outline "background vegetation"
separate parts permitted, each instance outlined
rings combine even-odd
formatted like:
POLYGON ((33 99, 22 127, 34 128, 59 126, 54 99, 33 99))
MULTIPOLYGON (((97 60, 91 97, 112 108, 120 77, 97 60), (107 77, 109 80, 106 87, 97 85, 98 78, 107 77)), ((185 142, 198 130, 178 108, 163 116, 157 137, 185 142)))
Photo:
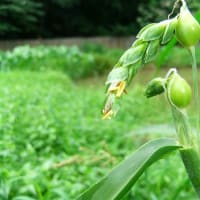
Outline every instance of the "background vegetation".
MULTIPOLYGON (((35 47, 27 46, 20 46, 8 51, 0 51, 0 188, 0 200, 69 200, 74 199, 90 185, 95 182, 127 155, 149 139, 169 135, 173 137, 174 130, 172 124, 170 111, 162 96, 149 101, 143 96, 144 85, 156 73, 165 74, 168 66, 176 66, 184 76, 191 82, 190 75, 185 67, 189 67, 191 62, 186 51, 177 46, 172 49, 164 56, 156 58, 155 62, 150 64, 152 68, 145 67, 135 79, 123 101, 122 107, 115 119, 106 121, 101 120, 101 112, 105 95, 105 75, 115 64, 124 50, 120 49, 110 49, 97 44, 85 44, 79 47, 53 46, 42 45, 35 47), (155 69, 155 63, 161 63, 164 67, 159 71, 155 69)), ((90 0, 86 1, 76 0, 0 0, 0 39, 33 38, 48 38, 72 36, 113 35, 121 36, 135 34, 139 27, 151 21, 156 21, 167 17, 172 1, 143 0, 139 1, 129 0, 124 1, 120 0, 90 0)), ((178 199, 185 200, 194 200, 196 197, 178 155, 174 154, 165 160, 161 160, 143 175, 131 192, 125 199, 129 200, 133 199, 172 200, 178 199)), ((200 4, 198 0, 191 0, 191 9, 197 10, 200 4)), ((198 64, 200 64, 200 47, 197 51, 198 64)), ((166 51, 161 48, 160 53, 166 51)))
MULTIPOLYGON (((1 52, 0 57, 1 72, 0 77, 0 100, 1 104, 0 111, 0 158, 1 162, 0 171, 0 199, 5 200, 67 200, 74 199, 91 184, 95 182, 127 155, 149 139, 169 135, 173 137, 173 129, 170 111, 163 97, 156 98, 152 101, 145 98, 143 94, 144 90, 144 85, 154 74, 153 70, 142 71, 140 75, 136 76, 128 94, 123 100, 122 108, 114 120, 105 121, 101 120, 101 111, 104 99, 104 73, 116 62, 123 50, 106 48, 99 45, 86 44, 79 48, 59 46, 50 47, 40 46, 32 48, 28 46, 18 47, 11 51, 1 52)), ((192 200, 196 198, 195 194, 177 154, 175 154, 166 160, 162 160, 145 173, 126 199, 163 199, 167 200, 178 199, 192 200)), ((170 65, 174 62, 183 62, 183 58, 187 57, 187 52, 176 48, 166 58, 166 62, 170 65)), ((187 70, 180 64, 180 71, 191 79, 187 70)), ((189 64, 190 60, 184 59, 185 65, 189 64)), ((160 73, 166 73, 167 69, 163 69, 160 73)))
MULTIPOLYGON (((162 1, 160 0, 142 0, 138 1, 134 0, 114 0, 110 1, 104 0, 89 0, 85 1, 81 0, 50 0, 46 1, 34 0, 24 0, 20 1, 16 0, 1 0, 0 5, 0 39, 29 38, 49 38, 56 37, 79 36, 113 35, 117 36, 128 35, 132 35, 137 33, 139 28, 145 24, 154 21, 158 21, 166 18, 172 7, 173 1, 169 0, 162 1)), ((187 0, 193 12, 196 12, 200 7, 200 2, 197 0, 187 0)))
MULTIPOLYGON (((46 72, 14 71, 16 72, 5 72, 0 74, 1 123, 0 146, 0 157, 1 161, 0 172, 0 198, 3 200, 30 199, 41 200, 61 200, 74 199, 92 183, 96 182, 99 178, 106 174, 112 167, 141 144, 152 138, 174 134, 170 124, 171 122, 171 114, 163 98, 157 98, 152 101, 145 98, 143 94, 143 86, 137 85, 130 89, 129 94, 123 101, 123 106, 118 115, 114 120, 106 121, 101 120, 100 116, 100 112, 104 96, 104 88, 102 79, 95 79, 88 81, 81 81, 74 83, 65 75, 59 72, 52 71, 46 72), (157 129, 154 124, 158 123, 160 128, 157 129)), ((147 171, 133 190, 126 199, 131 199, 135 198, 140 199, 158 199, 162 198, 167 200, 176 199, 187 199, 191 200, 196 198, 195 194, 187 178, 186 174, 177 154, 175 154, 166 160, 162 160, 147 171)), ((140 75, 147 78, 153 74, 145 73, 140 75)))
MULTIPOLYGON (((92 44, 90 43, 81 45, 80 47, 74 46, 70 47, 62 46, 41 46, 31 47, 27 45, 25 46, 19 46, 10 51, 0 51, 0 71, 21 70, 42 71, 55 70, 63 72, 71 78, 75 80, 85 78, 92 76, 100 76, 108 73, 118 60, 122 54, 124 50, 122 49, 110 49, 98 44, 92 44)), ((178 46, 174 46, 165 56, 161 58, 159 53, 155 60, 152 64, 157 67, 156 63, 162 61, 164 67, 176 66, 177 68, 188 67, 190 66, 191 60, 189 56, 187 51, 178 46)), ((197 48, 197 63, 200 63, 200 48, 197 48)), ((160 50, 165 52, 165 48, 160 50)))

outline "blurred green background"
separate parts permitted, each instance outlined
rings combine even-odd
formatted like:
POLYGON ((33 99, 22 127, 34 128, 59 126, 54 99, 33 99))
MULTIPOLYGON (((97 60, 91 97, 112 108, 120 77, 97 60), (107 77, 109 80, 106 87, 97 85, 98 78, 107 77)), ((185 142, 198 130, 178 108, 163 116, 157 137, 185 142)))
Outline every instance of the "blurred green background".
MULTIPOLYGON (((148 64, 137 74, 121 102, 119 113, 114 119, 106 121, 101 119, 101 112, 105 97, 105 87, 104 83, 107 75, 123 53, 125 49, 105 47, 101 44, 87 42, 78 46, 51 45, 46 46, 42 44, 33 47, 29 44, 6 50, 0 50, 0 168, 0 200, 68 200, 75 199, 92 184, 107 173, 121 160, 145 142, 153 138, 169 136, 176 138, 170 110, 164 96, 148 99, 144 98, 144 88, 146 84, 152 77, 164 75, 170 67, 177 67, 180 73, 191 83, 191 62, 188 52, 179 45, 172 45, 161 49, 154 62, 148 64)), ((11 42, 15 39, 27 39, 71 37, 80 36, 84 37, 93 36, 134 36, 142 26, 151 22, 157 22, 166 18, 173 5, 174 1, 143 0, 139 1, 131 0, 124 1, 120 0, 107 1, 91 0, 84 1, 78 0, 50 0, 46 1, 32 0, 0 0, 0 37, 2 41, 7 40, 11 42)), ((144 174, 125 199, 147 200, 193 200, 197 199, 178 154, 174 153, 155 164, 144 174)), ((189 6, 199 20, 200 3, 198 0, 188 0, 189 6)), ((197 61, 200 65, 200 47, 197 47, 197 61)), ((191 116, 193 122, 192 108, 190 108, 191 116)))

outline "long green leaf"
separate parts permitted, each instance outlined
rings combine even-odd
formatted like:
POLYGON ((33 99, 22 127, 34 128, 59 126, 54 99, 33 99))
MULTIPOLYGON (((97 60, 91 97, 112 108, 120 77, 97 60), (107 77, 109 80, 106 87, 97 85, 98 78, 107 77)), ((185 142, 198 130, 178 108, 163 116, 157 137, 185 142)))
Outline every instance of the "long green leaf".
POLYGON ((106 176, 96 184, 80 196, 77 200, 117 200, 121 199, 125 195, 126 195, 133 185, 142 174, 151 164, 155 162, 159 159, 165 154, 181 147, 174 139, 164 138, 161 139, 157 139, 147 143, 142 146, 135 152, 123 161, 106 176))
POLYGON ((170 42, 164 47, 162 49, 159 53, 158 58, 157 56, 156 63, 157 69, 160 69, 165 62, 166 62, 166 58, 168 57, 171 52, 172 48, 176 45, 177 41, 176 38, 172 38, 170 42))

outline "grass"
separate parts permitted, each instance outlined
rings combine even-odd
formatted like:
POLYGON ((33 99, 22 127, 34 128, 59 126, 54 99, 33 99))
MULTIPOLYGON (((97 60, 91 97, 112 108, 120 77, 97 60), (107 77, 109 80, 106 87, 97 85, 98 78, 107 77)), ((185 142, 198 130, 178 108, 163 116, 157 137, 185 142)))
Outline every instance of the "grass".
MULTIPOLYGON (((122 108, 114 120, 103 121, 100 116, 104 98, 104 89, 102 79, 97 79, 98 84, 86 83, 80 82, 77 84, 71 81, 67 76, 60 72, 51 71, 44 73, 40 72, 18 71, 12 72, 4 72, 0 74, 0 101, 1 105, 0 110, 0 157, 1 161, 0 170, 0 199, 5 200, 63 200, 74 199, 83 191, 105 174, 121 160, 147 140, 165 135, 171 133, 163 133, 164 128, 158 129, 157 134, 154 133, 154 129, 148 129, 147 133, 144 131, 146 126, 150 127, 156 124, 172 123, 170 111, 163 97, 159 97, 152 100, 145 99, 143 92, 143 87, 135 84, 133 89, 129 88, 129 94, 123 99, 122 108)), ((127 200, 134 199, 162 199, 166 200, 177 199, 194 200, 196 197, 192 188, 188 180, 182 164, 178 155, 174 153, 172 156, 168 156, 166 160, 161 160, 150 168, 141 178, 130 194, 126 198, 127 200)))

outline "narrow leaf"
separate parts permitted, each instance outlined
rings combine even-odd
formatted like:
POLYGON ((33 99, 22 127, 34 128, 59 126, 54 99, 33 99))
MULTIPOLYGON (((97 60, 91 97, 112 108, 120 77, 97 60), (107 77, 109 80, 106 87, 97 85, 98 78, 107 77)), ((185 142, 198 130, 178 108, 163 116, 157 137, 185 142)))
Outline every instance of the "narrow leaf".
POLYGON ((200 198, 200 175, 199 177, 200 171, 200 164, 199 151, 194 148, 185 148, 180 151, 181 155, 183 161, 189 177, 199 198, 200 198))
POLYGON ((77 200, 103 200, 101 199, 110 200, 120 200, 125 195, 126 195, 131 188, 145 170, 147 168, 153 163, 164 156, 165 154, 177 149, 181 146, 175 141, 177 140, 166 138, 154 140, 145 144, 141 147, 135 152, 123 161, 106 176, 99 182, 92 187, 80 196, 77 200))
POLYGON ((157 56, 156 63, 157 69, 160 69, 162 65, 166 62, 166 60, 170 53, 173 47, 176 45, 177 41, 174 36, 169 43, 165 46, 163 47, 159 53, 158 58, 157 56))

